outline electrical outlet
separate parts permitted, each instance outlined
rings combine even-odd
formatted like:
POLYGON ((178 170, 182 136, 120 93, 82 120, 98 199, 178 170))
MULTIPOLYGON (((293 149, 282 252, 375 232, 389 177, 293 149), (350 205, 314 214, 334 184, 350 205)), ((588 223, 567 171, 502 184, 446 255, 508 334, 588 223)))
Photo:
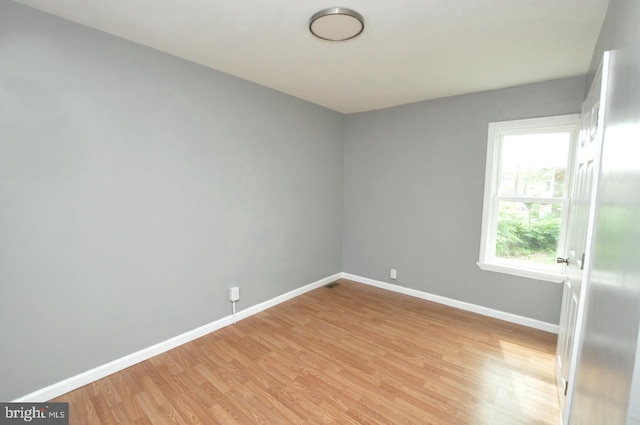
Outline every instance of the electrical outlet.
POLYGON ((397 269, 392 268, 391 270, 390 268, 390 278, 396 280, 397 278, 397 269))
POLYGON ((239 287, 237 286, 233 286, 235 287, 231 287, 229 291, 229 300, 233 302, 238 301, 239 299, 239 287))

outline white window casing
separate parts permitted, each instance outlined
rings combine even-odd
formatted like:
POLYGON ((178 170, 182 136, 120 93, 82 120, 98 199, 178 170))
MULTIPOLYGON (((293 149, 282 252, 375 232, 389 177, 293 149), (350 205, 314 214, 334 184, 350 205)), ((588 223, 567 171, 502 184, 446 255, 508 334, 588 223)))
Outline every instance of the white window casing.
POLYGON ((513 202, 547 204, 557 204, 562 206, 562 213, 560 233, 558 240, 558 253, 564 252, 567 229, 568 214, 571 206, 570 198, 575 148, 580 116, 576 114, 510 121, 489 123, 488 136, 481 238, 478 266, 484 270, 509 274, 553 282, 560 283, 564 281, 564 276, 561 265, 544 265, 531 262, 525 262, 496 257, 496 239, 498 228, 498 208, 500 202, 513 202), (500 196, 498 192, 501 166, 502 144, 504 136, 543 133, 567 133, 571 133, 565 178, 565 197, 500 196))

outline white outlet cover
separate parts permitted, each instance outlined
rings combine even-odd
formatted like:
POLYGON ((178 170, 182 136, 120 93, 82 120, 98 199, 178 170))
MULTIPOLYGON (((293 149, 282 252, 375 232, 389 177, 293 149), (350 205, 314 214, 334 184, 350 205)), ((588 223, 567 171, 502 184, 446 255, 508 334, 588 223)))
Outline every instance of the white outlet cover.
POLYGON ((229 291, 229 297, 230 301, 238 301, 239 299, 239 287, 235 286, 236 287, 231 287, 229 291))

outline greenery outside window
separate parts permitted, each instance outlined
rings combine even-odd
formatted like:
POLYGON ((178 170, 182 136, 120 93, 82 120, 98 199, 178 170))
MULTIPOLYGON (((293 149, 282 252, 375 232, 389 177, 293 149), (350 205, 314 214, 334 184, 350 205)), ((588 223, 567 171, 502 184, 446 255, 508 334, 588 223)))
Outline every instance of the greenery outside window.
POLYGON ((563 282, 562 267, 556 263, 556 258, 564 253, 568 212, 570 205, 570 181, 579 119, 579 115, 560 116, 491 123, 489 127, 482 230, 479 265, 482 269, 557 282, 563 282))

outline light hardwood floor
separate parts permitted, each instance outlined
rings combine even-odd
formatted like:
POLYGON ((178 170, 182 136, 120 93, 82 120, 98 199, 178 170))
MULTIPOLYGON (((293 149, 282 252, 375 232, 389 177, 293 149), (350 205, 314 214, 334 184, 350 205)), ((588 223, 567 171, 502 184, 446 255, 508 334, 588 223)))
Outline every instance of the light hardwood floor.
POLYGON ((54 401, 69 401, 71 424, 129 424, 133 425, 192 424, 382 424, 559 425, 559 410, 554 378, 555 335, 348 281, 342 279, 337 287, 318 289, 60 397, 54 401))

